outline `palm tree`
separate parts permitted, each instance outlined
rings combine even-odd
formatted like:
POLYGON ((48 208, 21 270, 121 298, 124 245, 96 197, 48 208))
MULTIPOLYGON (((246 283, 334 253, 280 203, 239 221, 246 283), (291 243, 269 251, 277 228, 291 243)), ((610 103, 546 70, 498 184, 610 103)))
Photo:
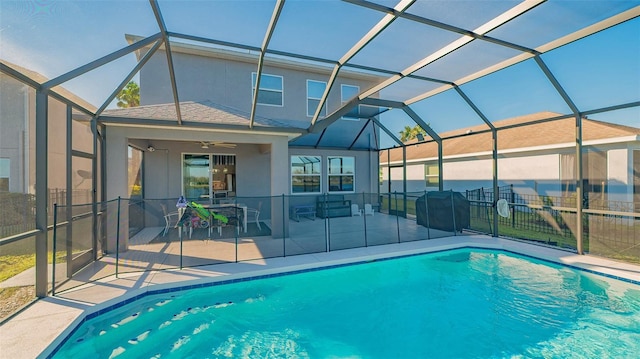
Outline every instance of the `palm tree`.
POLYGON ((138 84, 134 81, 130 81, 116 96, 117 100, 118 100, 117 105, 119 108, 123 108, 134 107, 139 106, 140 102, 140 89, 138 84))
POLYGON ((400 136, 401 136, 400 140, 403 142, 406 142, 417 137, 418 134, 422 134, 422 135, 426 136, 426 131, 419 126, 420 125, 415 125, 413 128, 409 126, 405 126, 403 130, 399 132, 400 136))

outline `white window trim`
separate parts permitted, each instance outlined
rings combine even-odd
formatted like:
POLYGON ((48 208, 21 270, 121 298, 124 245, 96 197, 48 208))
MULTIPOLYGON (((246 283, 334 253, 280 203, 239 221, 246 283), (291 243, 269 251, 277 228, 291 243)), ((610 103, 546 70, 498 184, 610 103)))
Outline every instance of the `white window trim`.
MULTIPOLYGON (((279 75, 269 74, 265 73, 261 73, 261 76, 267 76, 278 77, 281 79, 282 85, 282 90, 265 89, 261 89, 264 91, 279 92, 281 93, 282 100, 282 104, 281 105, 261 103, 256 100, 257 104, 258 105, 276 107, 284 107, 284 98, 285 100, 284 93, 284 77, 279 75)), ((252 72, 251 75, 251 98, 253 102, 253 97, 255 93, 255 89, 253 80, 254 74, 256 77, 256 82, 257 80, 257 72, 252 72)))
POLYGON ((297 154, 291 154, 290 157, 290 163, 289 170, 290 174, 289 178, 290 182, 290 191, 291 195, 297 196, 299 195, 303 196, 308 195, 315 195, 322 194, 323 182, 322 169, 323 171, 322 164, 322 156, 313 155, 297 154), (301 157, 305 156, 320 157, 320 174, 294 174, 291 170, 293 164, 292 159, 294 157, 301 157), (319 176, 320 178, 319 192, 299 192, 293 193, 293 182, 292 178, 294 175, 299 176, 319 176))
MULTIPOLYGON (((357 88, 357 93, 360 93, 360 86, 354 85, 345 84, 341 84, 341 106, 342 106, 350 100, 344 101, 344 97, 343 95, 345 86, 346 87, 350 87, 357 88)), ((360 118, 344 117, 339 118, 342 120, 351 121, 360 121, 360 118)), ((360 113, 360 105, 358 105, 358 113, 360 113)))
MULTIPOLYGON (((307 79, 306 82, 307 98, 306 96, 307 117, 313 117, 315 113, 316 109, 315 108, 313 112, 310 116, 309 107, 309 100, 316 100, 321 101, 321 98, 310 97, 309 94, 309 84, 310 82, 314 82, 324 84, 325 88, 325 92, 326 90, 327 82, 307 79)), ((322 107, 324 107, 324 111, 323 112, 321 108, 321 112, 320 115, 326 117, 327 115, 327 108, 326 104, 322 107)))
POLYGON ((343 194, 346 193, 356 193, 356 156, 327 156, 327 162, 326 160, 327 168, 327 193, 343 194), (330 174, 329 167, 329 158, 353 158, 354 164, 353 174, 330 174), (353 191, 330 191, 330 184, 329 177, 332 176, 353 176, 353 191))

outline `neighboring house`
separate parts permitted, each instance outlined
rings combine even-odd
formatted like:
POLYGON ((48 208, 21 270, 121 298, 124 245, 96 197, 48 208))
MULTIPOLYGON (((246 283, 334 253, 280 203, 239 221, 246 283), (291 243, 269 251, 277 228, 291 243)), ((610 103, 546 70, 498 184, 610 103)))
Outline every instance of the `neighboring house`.
MULTIPOLYGON (((27 85, 4 73, 0 72, 0 138, 0 192, 27 193, 34 194, 35 174, 35 90, 27 85)), ((49 119, 48 131, 49 135, 47 150, 49 166, 48 187, 53 200, 63 200, 64 195, 56 196, 66 191, 66 137, 67 105, 51 98, 48 105, 49 119)), ((90 194, 91 182, 86 180, 86 173, 91 173, 91 164, 75 156, 72 162, 72 188, 78 196, 76 203, 86 203, 91 201, 91 196, 82 195, 82 191, 90 194)), ((90 126, 84 122, 72 121, 73 149, 79 152, 92 151, 92 136, 90 126)), ((2 63, 40 83, 47 82, 47 78, 36 72, 2 60, 2 63)), ((91 105, 60 87, 55 89, 62 95, 88 108, 95 110, 91 105)))
MULTIPOLYGON (((559 197, 569 195, 575 191, 576 178, 575 173, 576 148, 575 141, 575 118, 558 120, 498 130, 498 174, 499 186, 512 185, 517 193, 559 197)), ((622 203, 634 203, 637 211, 640 203, 640 128, 625 126, 588 119, 582 119, 584 198, 593 206, 607 202, 611 210, 622 203)), ((488 129, 486 125, 479 125, 438 134, 443 138, 459 136, 443 141, 443 188, 462 192, 483 187, 492 190, 493 169, 491 132, 476 133, 488 129)), ((408 192, 438 189, 438 152, 435 142, 428 142, 406 147, 406 188, 408 192)), ((402 148, 379 152, 382 178, 381 188, 383 192, 403 191, 402 148), (391 179, 389 183, 389 168, 391 179)), ((493 122, 496 128, 556 117, 560 114, 544 112, 493 122)))

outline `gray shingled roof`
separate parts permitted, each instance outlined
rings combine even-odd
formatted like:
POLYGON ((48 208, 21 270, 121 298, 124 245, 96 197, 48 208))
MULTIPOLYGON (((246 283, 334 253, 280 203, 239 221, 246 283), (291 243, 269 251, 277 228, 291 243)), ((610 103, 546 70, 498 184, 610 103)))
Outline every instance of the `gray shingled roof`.
MULTIPOLYGON (((250 123, 250 114, 231 107, 225 106, 208 101, 189 101, 180 103, 180 108, 183 122, 198 122, 202 123, 239 126, 244 126, 248 127, 250 123)), ((104 111, 102 116, 138 119, 177 121, 175 107, 173 103, 167 104, 149 105, 120 109, 113 109, 104 111)), ((299 124, 295 121, 281 121, 258 116, 255 116, 254 122, 254 126, 259 127, 289 128, 292 129, 305 129, 307 124, 300 122, 299 124)))

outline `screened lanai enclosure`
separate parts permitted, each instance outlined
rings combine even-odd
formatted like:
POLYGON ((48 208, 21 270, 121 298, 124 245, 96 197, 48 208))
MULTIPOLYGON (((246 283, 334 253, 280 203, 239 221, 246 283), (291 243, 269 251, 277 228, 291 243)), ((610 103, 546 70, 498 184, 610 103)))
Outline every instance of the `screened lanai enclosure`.
POLYGON ((0 291, 4 318, 33 300, 109 276, 303 254, 459 235, 464 232, 482 233, 636 263, 640 262, 640 1, 500 1, 354 0, 183 1, 0 1, 0 291))

